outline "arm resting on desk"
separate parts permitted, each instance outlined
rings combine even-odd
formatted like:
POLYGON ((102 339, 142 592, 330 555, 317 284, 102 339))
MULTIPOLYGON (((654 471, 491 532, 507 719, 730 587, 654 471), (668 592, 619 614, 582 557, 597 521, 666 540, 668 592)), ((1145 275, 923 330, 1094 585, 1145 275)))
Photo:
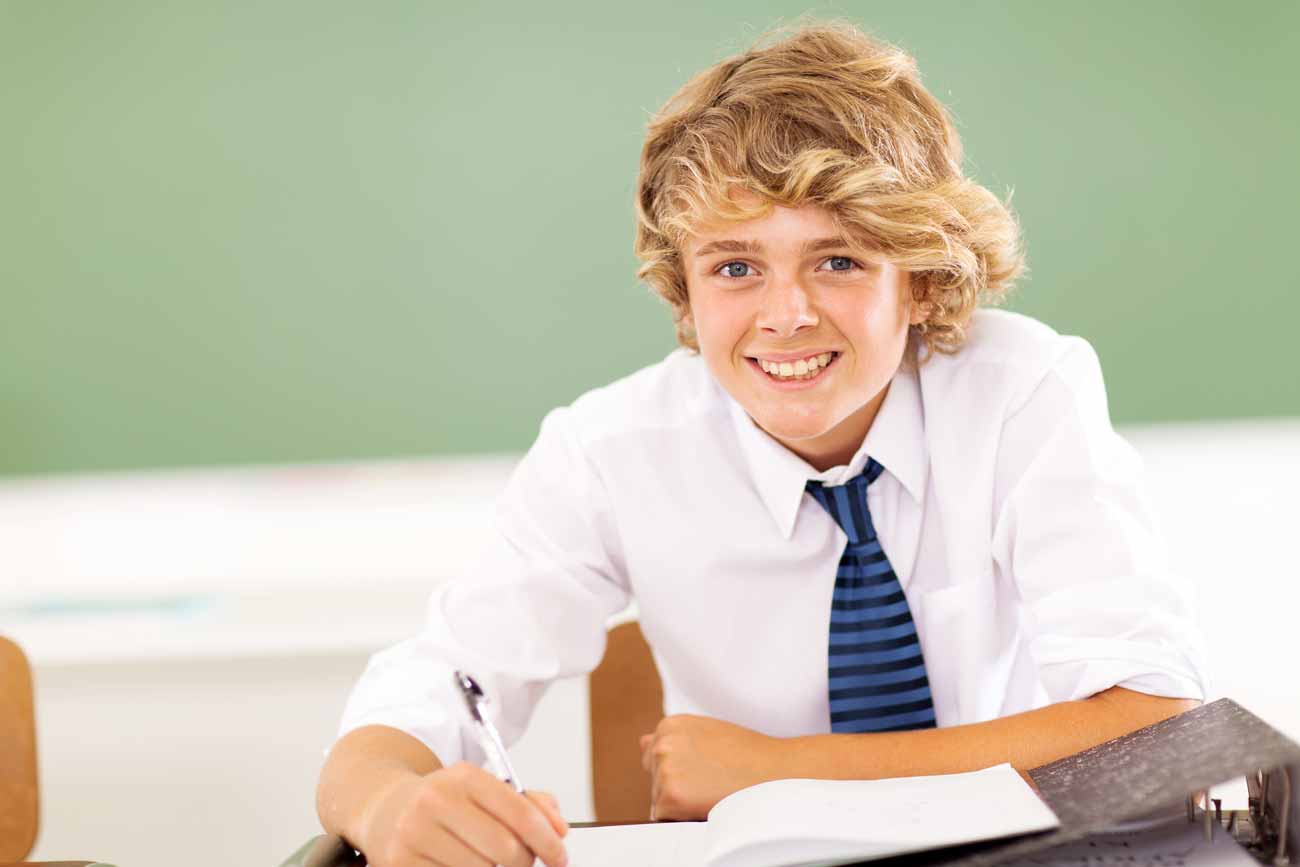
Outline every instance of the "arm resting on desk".
POLYGON ((662 819, 699 819, 725 795, 757 783, 783 778, 868 779, 964 772, 1006 762, 1023 772, 1199 706, 1197 700, 1156 697, 1115 686, 1086 699, 1062 702, 1022 713, 975 724, 911 731, 859 734, 830 734, 778 739, 710 718, 683 715, 664 718, 653 735, 642 738, 643 764, 651 774, 655 817, 662 819))
POLYGON ((317 790, 317 812, 323 828, 359 848, 371 818, 371 810, 380 800, 383 792, 404 780, 425 775, 442 767, 440 761, 421 741, 399 730, 383 726, 366 726, 347 733, 332 748, 323 767, 317 790))

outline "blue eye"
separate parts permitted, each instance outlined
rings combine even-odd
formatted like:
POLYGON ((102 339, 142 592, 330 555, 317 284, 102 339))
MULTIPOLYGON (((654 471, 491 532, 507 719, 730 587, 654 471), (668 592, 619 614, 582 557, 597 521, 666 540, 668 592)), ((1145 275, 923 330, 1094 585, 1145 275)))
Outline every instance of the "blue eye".
POLYGON ((721 266, 719 270, 723 272, 724 276, 735 278, 750 276, 749 272, 750 266, 746 263, 737 261, 735 262, 728 262, 721 266), (735 269, 743 269, 743 271, 739 271, 735 269))
POLYGON ((830 270, 835 271, 848 271, 857 266, 856 262, 849 257, 837 256, 828 259, 827 261, 831 266, 830 270))

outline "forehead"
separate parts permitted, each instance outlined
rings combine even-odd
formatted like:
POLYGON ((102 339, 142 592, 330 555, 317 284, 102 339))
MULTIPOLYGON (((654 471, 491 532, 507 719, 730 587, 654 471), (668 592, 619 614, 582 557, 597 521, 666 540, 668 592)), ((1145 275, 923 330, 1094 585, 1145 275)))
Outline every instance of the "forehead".
POLYGON ((764 215, 744 220, 724 219, 713 217, 702 219, 695 224, 683 243, 683 250, 687 257, 706 254, 711 251, 744 252, 758 252, 763 250, 804 248, 811 241, 836 239, 843 243, 847 241, 829 210, 820 206, 808 204, 795 207, 773 204, 764 215))

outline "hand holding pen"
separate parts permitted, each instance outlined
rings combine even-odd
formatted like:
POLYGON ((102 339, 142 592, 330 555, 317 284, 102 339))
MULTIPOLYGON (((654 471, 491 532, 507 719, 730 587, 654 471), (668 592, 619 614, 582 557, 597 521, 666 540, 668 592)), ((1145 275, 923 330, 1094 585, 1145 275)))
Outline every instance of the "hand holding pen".
POLYGON ((568 829, 554 798, 546 793, 523 790, 505 752, 503 743, 481 708, 485 696, 471 677, 455 672, 456 686, 471 712, 470 720, 496 774, 464 761, 425 774, 402 779, 381 795, 368 822, 364 851, 371 867, 427 867, 431 862, 449 867, 501 865, 505 867, 531 867, 537 857, 548 867, 567 867, 567 857, 562 840, 568 829))

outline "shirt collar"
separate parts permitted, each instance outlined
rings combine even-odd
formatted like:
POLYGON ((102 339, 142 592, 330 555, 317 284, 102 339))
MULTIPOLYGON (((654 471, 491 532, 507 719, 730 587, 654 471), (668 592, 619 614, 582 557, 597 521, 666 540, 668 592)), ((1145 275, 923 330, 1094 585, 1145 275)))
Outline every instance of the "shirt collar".
POLYGON ((757 426, 738 402, 722 389, 756 488, 784 538, 790 539, 807 480, 817 480, 828 486, 840 485, 862 472, 869 457, 875 458, 904 488, 918 505, 922 502, 928 478, 929 463, 924 434, 924 418, 917 373, 911 365, 903 364, 893 377, 884 401, 865 439, 849 463, 820 472, 757 426))

